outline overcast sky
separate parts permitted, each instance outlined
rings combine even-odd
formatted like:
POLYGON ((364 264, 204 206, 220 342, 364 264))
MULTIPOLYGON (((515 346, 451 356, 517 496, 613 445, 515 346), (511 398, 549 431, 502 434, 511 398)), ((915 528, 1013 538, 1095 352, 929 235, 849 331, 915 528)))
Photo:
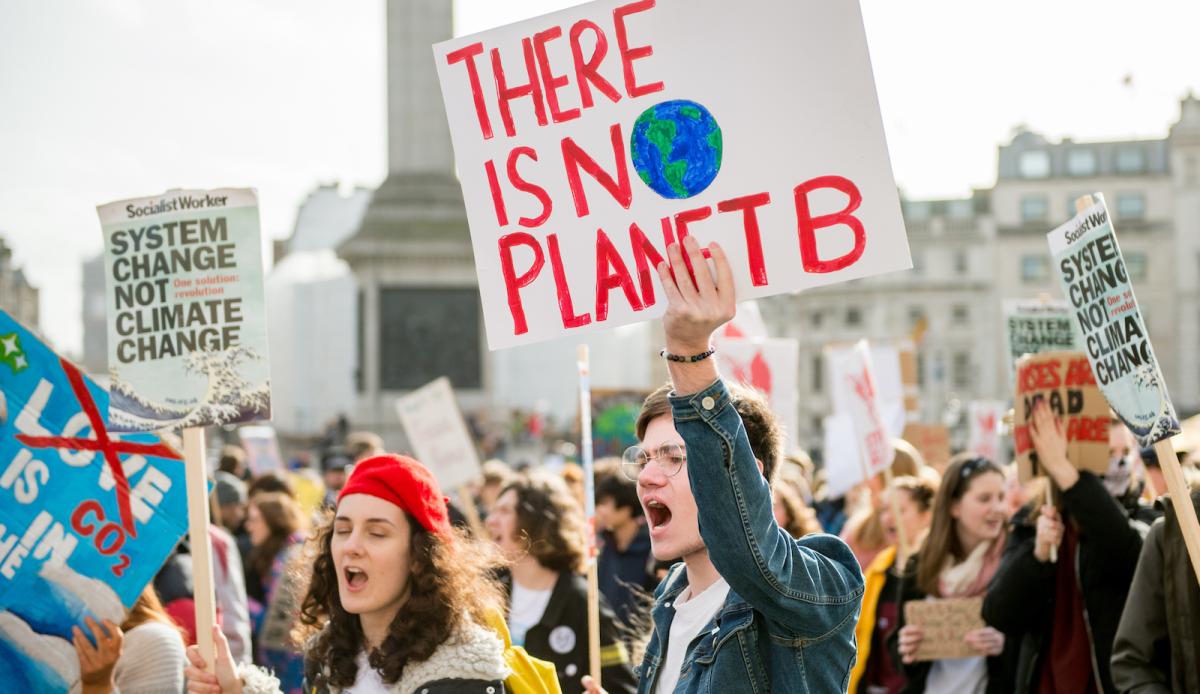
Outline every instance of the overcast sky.
MULTIPOLYGON (((57 347, 71 354, 80 350, 80 263, 102 249, 96 204, 183 187, 253 186, 259 190, 264 234, 277 238, 290 234, 297 207, 310 189, 323 182, 376 186, 386 174, 384 0, 3 0, 0 27, 0 232, 31 281, 41 289, 42 328, 57 347)), ((1200 22, 1200 4, 1194 0, 964 2, 960 0, 861 0, 896 181, 911 198, 960 196, 994 183, 996 149, 1020 123, 1055 139, 1095 140, 1162 137, 1178 115, 1178 100, 1190 89, 1200 93, 1200 57, 1195 38, 1200 22)), ((471 33, 576 4, 573 0, 456 0, 456 34, 471 33)))

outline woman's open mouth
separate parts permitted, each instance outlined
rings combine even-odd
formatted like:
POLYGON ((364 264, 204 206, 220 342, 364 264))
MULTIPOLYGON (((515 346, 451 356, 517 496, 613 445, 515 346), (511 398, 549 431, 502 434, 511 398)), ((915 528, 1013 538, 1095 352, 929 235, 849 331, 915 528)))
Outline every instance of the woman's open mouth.
POLYGON ((347 567, 343 569, 343 577, 348 589, 352 592, 357 592, 362 590, 368 581, 368 576, 365 571, 357 567, 347 567))

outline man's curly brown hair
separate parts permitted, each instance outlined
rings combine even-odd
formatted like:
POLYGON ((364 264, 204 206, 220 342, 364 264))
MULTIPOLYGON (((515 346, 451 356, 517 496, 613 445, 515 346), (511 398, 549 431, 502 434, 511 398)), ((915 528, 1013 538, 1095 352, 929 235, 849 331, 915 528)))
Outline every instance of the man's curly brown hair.
POLYGON ((531 475, 521 475, 505 487, 501 495, 513 490, 517 497, 516 512, 518 538, 528 543, 528 551, 544 568, 557 572, 580 573, 584 566, 585 553, 584 518, 583 513, 566 482, 560 478, 552 475, 535 473, 531 475))
MULTIPOLYGON (((369 654, 369 665, 379 672, 385 683, 393 684, 400 679, 406 665, 428 659, 441 644, 469 622, 485 626, 488 612, 503 609, 504 601, 494 574, 503 563, 491 544, 471 539, 465 532, 456 528, 449 539, 429 532, 406 512, 411 531, 408 597, 391 623, 384 643, 369 654)), ((357 674, 356 658, 365 645, 359 618, 343 609, 338 590, 338 576, 331 549, 334 512, 330 512, 309 543, 306 559, 295 568, 304 574, 308 586, 293 633, 294 642, 305 644, 306 676, 310 686, 348 688, 354 684, 357 674)))

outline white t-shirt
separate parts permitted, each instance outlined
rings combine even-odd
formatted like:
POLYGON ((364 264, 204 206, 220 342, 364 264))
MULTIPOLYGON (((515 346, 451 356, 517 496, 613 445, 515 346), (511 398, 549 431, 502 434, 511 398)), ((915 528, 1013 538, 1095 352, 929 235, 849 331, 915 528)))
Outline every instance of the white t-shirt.
POLYGON ((511 602, 508 624, 511 639, 514 646, 523 646, 527 632, 530 628, 538 623, 543 615, 550 599, 553 589, 539 590, 526 589, 514 580, 512 585, 511 602))
POLYGON ((346 694, 389 694, 389 689, 384 683, 379 672, 370 666, 366 652, 360 652, 356 659, 357 673, 354 684, 342 692, 346 694))
POLYGON ((983 694, 987 687, 988 677, 986 658, 981 656, 956 659, 943 659, 934 661, 927 677, 925 692, 929 694, 983 694))
POLYGON ((723 605, 731 588, 723 578, 719 579, 698 595, 691 595, 690 587, 685 589, 674 602, 675 613, 669 632, 666 657, 658 676, 658 682, 655 690, 656 694, 671 694, 676 686, 688 648, 701 631, 715 616, 723 605))

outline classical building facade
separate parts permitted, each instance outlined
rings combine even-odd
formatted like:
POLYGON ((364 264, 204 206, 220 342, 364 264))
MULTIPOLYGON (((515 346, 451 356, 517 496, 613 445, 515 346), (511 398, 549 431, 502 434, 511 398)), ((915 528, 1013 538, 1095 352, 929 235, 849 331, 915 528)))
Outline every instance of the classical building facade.
POLYGON ((31 285, 22 270, 13 263, 12 250, 0 237, 0 308, 7 312, 28 329, 35 332, 39 332, 39 290, 31 285))
POLYGON ((1182 101, 1180 117, 1167 138, 1106 142, 1052 141, 1024 129, 999 148, 996 185, 962 200, 903 200, 903 209, 914 266, 912 270, 760 301, 771 332, 800 340, 801 442, 810 446, 820 440, 820 418, 830 411, 822 351, 826 344, 859 339, 890 340, 919 335, 918 356, 921 420, 953 422, 969 399, 1011 399, 1004 349, 1001 304, 1006 299, 1062 296, 1045 234, 1074 215, 1076 197, 1102 192, 1111 211, 1135 290, 1173 399, 1181 413, 1200 410, 1200 136, 1200 101, 1190 94, 1182 101))

